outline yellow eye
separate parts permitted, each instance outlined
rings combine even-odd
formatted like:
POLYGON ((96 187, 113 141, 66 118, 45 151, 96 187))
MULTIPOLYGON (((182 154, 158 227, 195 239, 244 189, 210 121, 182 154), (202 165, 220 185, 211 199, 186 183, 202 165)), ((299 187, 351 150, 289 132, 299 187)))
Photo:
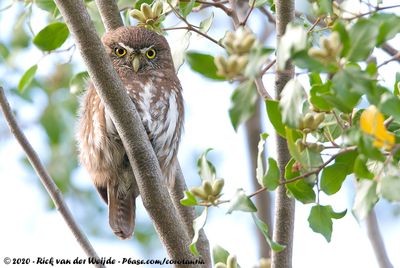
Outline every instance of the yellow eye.
POLYGON ((119 57, 123 57, 127 52, 126 49, 119 47, 118 47, 114 49, 114 53, 119 57))
POLYGON ((154 59, 156 55, 156 51, 152 48, 151 48, 147 50, 146 53, 146 57, 149 59, 154 59))

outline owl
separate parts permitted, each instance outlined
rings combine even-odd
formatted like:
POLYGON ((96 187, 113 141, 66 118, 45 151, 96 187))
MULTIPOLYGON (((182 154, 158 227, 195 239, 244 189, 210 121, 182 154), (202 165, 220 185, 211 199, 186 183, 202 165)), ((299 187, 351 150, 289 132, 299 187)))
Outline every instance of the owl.
MULTIPOLYGON (((105 48, 114 66, 138 112, 158 160, 164 178, 171 183, 174 179, 177 161, 177 154, 183 123, 183 116, 184 112, 181 86, 173 64, 170 48, 166 40, 163 36, 142 27, 121 27, 105 34, 102 39, 105 48)), ((77 135, 80 162, 87 170, 97 190, 102 198, 108 204, 109 223, 112 230, 119 238, 126 239, 132 236, 135 223, 135 200, 139 193, 135 178, 121 140, 111 119, 96 91, 94 85, 90 83, 88 89, 82 98, 77 135)))

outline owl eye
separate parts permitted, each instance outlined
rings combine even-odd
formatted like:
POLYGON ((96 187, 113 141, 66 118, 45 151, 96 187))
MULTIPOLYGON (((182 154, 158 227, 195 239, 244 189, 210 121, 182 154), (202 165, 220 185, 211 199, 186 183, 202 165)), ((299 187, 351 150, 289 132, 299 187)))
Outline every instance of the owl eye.
POLYGON ((118 47, 114 49, 114 53, 119 57, 123 57, 127 52, 126 49, 119 47, 118 47))
POLYGON ((156 55, 156 51, 152 48, 151 48, 147 50, 146 53, 146 57, 149 59, 154 59, 156 55))

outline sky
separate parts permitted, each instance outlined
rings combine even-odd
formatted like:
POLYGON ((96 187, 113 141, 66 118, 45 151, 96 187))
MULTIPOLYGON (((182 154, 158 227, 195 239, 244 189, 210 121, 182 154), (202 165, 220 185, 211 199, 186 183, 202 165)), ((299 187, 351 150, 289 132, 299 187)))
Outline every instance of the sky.
MULTIPOLYGON (((1 214, 0 243, 0 267, 3 267, 3 258, 29 258, 36 261, 38 257, 49 258, 64 258, 72 260, 77 257, 86 258, 58 212, 47 208, 47 198, 37 182, 38 178, 32 175, 21 164, 19 160, 23 154, 17 143, 5 132, 1 130, 0 143, 0 210, 1 214)), ((183 87, 186 111, 185 120, 185 129, 179 153, 179 158, 189 186, 195 186, 200 183, 200 178, 192 171, 195 164, 194 154, 199 155, 208 148, 214 148, 210 155, 215 162, 218 176, 225 179, 224 199, 231 197, 238 188, 243 188, 247 193, 251 192, 248 164, 249 157, 244 142, 245 136, 242 126, 236 133, 232 127, 228 115, 233 86, 225 82, 212 82, 193 72, 184 64, 178 74, 183 87)), ((315 233, 309 228, 307 219, 311 205, 296 204, 296 215, 293 264, 293 268, 346 267, 358 267, 373 268, 377 266, 374 254, 366 234, 365 224, 357 222, 350 211, 354 197, 355 181, 349 177, 340 192, 330 197, 322 196, 320 201, 332 205, 335 211, 349 210, 343 219, 334 221, 332 240, 329 244, 321 235, 315 233)), ((242 267, 253 267, 258 261, 255 228, 250 215, 242 212, 235 212, 227 216, 227 205, 212 209, 205 228, 211 247, 218 244, 237 256, 238 260, 242 267)), ((400 231, 399 218, 394 216, 396 207, 381 201, 376 208, 382 233, 390 259, 395 267, 400 267, 399 243, 400 239, 400 231)), ((99 255, 105 257, 146 259, 149 253, 138 244, 119 240, 112 236, 104 238, 90 235, 89 239, 99 255)), ((12 107, 18 107, 21 116, 26 122, 37 117, 46 101, 42 95, 34 95, 34 106, 20 107, 18 101, 10 100, 12 107)), ((36 125, 26 129, 25 133, 35 149, 45 158, 48 153, 43 130, 36 125)), ((196 36, 192 36, 190 49, 217 54, 222 51, 219 48, 196 36)), ((10 28, 9 22, 14 11, 0 14, 0 39, 9 37, 10 33, 2 30, 10 28)), ((72 179, 77 180, 83 185, 92 186, 85 171, 81 168, 72 179)), ((33 49, 23 62, 28 66, 35 63, 41 56, 40 52, 33 49)), ((44 59, 39 75, 45 75, 52 65, 51 59, 44 59)), ((148 216, 139 200, 137 220, 148 220, 148 216)), ((268 140, 268 153, 274 157, 274 139, 272 135, 268 140)), ((33 24, 34 29, 39 30, 45 25, 45 21, 38 17, 33 24)), ((210 32, 211 36, 222 37, 226 30, 220 27, 210 32)), ((268 75, 263 79, 268 89, 273 87, 273 75, 268 75)), ((150 254, 160 258, 166 257, 164 250, 160 249, 150 254)), ((99 216, 99 224, 107 224, 107 212, 99 216)), ((6 77, 8 83, 17 83, 19 76, 6 77)), ((73 214, 78 213, 78 208, 68 199, 73 214)), ((222 14, 216 13, 216 23, 223 23, 222 14)), ((266 131, 273 134, 271 126, 266 123, 266 131)), ((4 121, 0 119, 0 129, 4 130, 4 121)), ((173 43, 174 34, 169 34, 168 39, 173 43)), ((399 67, 394 64, 385 68, 389 69, 399 67)), ((80 60, 77 52, 73 59, 80 60)), ((0 65, 0 78, 3 73, 0 65)))

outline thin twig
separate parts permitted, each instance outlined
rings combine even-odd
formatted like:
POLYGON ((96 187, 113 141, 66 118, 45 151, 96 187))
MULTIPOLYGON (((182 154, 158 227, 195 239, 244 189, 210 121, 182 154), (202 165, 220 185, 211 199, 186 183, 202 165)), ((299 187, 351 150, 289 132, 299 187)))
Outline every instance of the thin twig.
POLYGON ((264 7, 261 7, 259 8, 261 12, 262 13, 267 17, 268 21, 274 24, 276 24, 276 19, 274 15, 268 10, 264 7))
POLYGON ((255 4, 256 0, 253 0, 249 10, 248 10, 247 14, 245 18, 239 25, 241 26, 245 26, 251 14, 254 9, 255 4))
MULTIPOLYGON (((64 220, 77 240, 77 241, 88 257, 92 257, 99 259, 97 254, 84 233, 76 222, 65 201, 60 190, 52 179, 42 163, 38 155, 35 151, 22 131, 18 124, 7 99, 3 89, 0 85, 0 105, 6 121, 12 133, 25 152, 28 159, 39 177, 41 182, 46 189, 55 206, 62 216, 64 220)), ((105 266, 97 263, 96 267, 105 267, 105 266)))
POLYGON ((396 54, 391 58, 383 62, 376 67, 379 68, 385 65, 386 65, 391 62, 395 61, 399 61, 400 59, 400 52, 396 52, 398 53, 396 54))
MULTIPOLYGON (((339 156, 345 153, 356 150, 357 148, 353 146, 344 149, 331 156, 327 161, 315 168, 315 169, 292 178, 279 182, 279 185, 283 185, 295 182, 296 181, 301 180, 310 176, 318 174, 323 169, 327 166, 339 156)), ((217 206, 221 204, 228 203, 232 200, 218 200, 218 201, 214 203, 206 202, 202 202, 198 203, 198 205, 203 206, 217 206)), ((250 198, 251 198, 269 189, 267 187, 263 187, 258 189, 254 192, 248 195, 246 196, 250 198)))
POLYGON ((274 66, 277 61, 277 59, 272 60, 269 64, 267 64, 264 68, 264 70, 263 68, 260 74, 262 76, 271 68, 274 66))
MULTIPOLYGON (((379 11, 389 9, 396 8, 400 7, 400 4, 396 5, 381 7, 377 6, 374 10, 359 14, 345 20, 352 20, 365 16, 370 15, 379 11)), ((348 13, 350 12, 346 11, 344 12, 348 12, 348 13)))
POLYGON ((168 2, 169 5, 174 14, 182 21, 188 26, 186 27, 178 27, 164 28, 163 30, 167 31, 167 30, 186 29, 189 31, 191 31, 195 32, 200 35, 208 39, 214 43, 218 45, 223 48, 225 47, 219 42, 210 36, 203 32, 194 27, 195 26, 188 22, 186 18, 185 18, 174 8, 170 2, 168 2))

